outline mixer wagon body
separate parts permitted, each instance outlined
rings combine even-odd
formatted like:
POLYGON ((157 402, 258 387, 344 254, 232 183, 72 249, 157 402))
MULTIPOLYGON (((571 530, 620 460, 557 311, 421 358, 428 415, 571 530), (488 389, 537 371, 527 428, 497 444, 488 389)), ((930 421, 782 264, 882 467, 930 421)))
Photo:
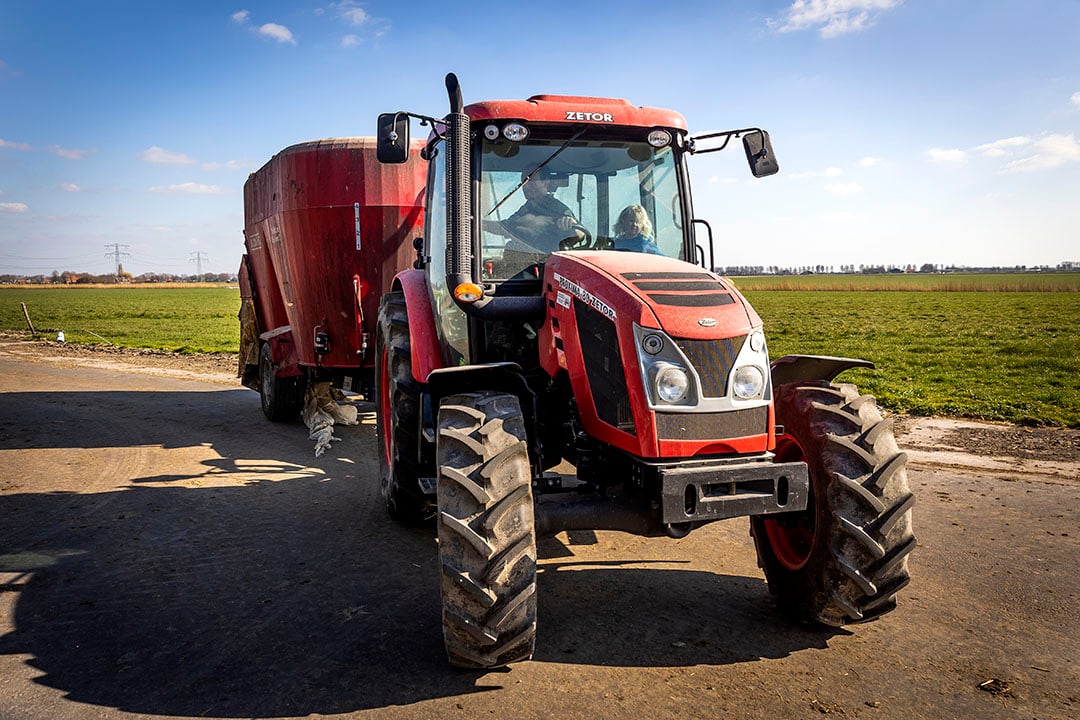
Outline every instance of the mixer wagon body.
POLYGON ((396 167, 377 162, 374 138, 334 138, 296 144, 281 151, 245 182, 244 192, 246 253, 241 264, 242 309, 241 374, 245 384, 263 393, 264 407, 277 382, 286 416, 295 416, 307 382, 329 380, 356 391, 368 387, 374 362, 373 341, 380 298, 400 270, 411 266, 414 258, 413 239, 421 234, 427 163, 419 157, 419 142, 410 162, 396 167), (269 355, 269 369, 263 366, 262 355, 269 355), (249 314, 246 330, 243 314, 249 314))

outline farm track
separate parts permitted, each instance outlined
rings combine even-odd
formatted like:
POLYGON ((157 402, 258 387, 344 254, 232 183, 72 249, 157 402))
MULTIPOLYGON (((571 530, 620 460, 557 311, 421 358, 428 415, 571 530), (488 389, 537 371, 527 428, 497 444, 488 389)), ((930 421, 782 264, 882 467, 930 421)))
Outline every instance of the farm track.
POLYGON ((901 417, 897 434, 910 455, 909 476, 917 497, 911 583, 894 614, 848 631, 791 627, 780 618, 755 564, 745 519, 712 524, 677 542, 611 533, 571 533, 540 544, 538 597, 539 628, 535 660, 495 673, 452 671, 445 664, 439 621, 439 568, 431 532, 403 529, 387 520, 378 491, 373 418, 337 432, 344 439, 316 460, 303 425, 264 422, 255 393, 236 387, 232 366, 185 357, 181 367, 146 355, 69 352, 2 344, 0 353, 0 718, 275 717, 339 714, 349 717, 804 718, 827 714, 869 718, 1069 718, 1078 715, 1080 676, 1073 650, 1080 639, 1080 600, 1077 432, 901 417), (1061 465, 1057 471, 1024 460, 1061 465))

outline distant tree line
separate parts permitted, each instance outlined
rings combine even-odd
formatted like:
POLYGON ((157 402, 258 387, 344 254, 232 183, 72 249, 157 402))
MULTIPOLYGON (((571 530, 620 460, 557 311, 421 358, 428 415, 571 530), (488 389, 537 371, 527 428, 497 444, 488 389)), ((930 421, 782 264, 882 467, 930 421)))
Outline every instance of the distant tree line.
POLYGON ((932 274, 947 273, 1033 273, 1073 272, 1080 271, 1080 262, 1063 262, 1055 266, 1039 265, 1035 266, 1019 265, 1008 267, 980 267, 926 263, 919 266, 913 264, 903 265, 868 265, 862 264, 783 266, 757 266, 751 265, 723 266, 714 268, 714 272, 727 276, 771 275, 858 274, 889 274, 918 273, 932 274))

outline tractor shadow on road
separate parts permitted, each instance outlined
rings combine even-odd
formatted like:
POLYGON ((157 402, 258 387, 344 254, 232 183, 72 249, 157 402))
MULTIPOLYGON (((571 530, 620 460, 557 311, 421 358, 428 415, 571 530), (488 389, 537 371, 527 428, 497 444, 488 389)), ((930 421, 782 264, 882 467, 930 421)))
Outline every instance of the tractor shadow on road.
MULTIPOLYGON (((40 674, 32 681, 61 691, 68 700, 138 713, 180 716, 261 717, 344 713, 496 690, 511 683, 515 670, 468 674, 448 668, 442 648, 436 551, 431 528, 407 529, 388 521, 376 488, 373 427, 342 428, 343 440, 316 461, 303 426, 264 423, 255 393, 225 391, 216 393, 120 393, 6 394, 0 404, 0 449, 65 450, 91 474, 105 447, 211 448, 216 457, 184 460, 168 468, 147 467, 97 492, 62 483, 49 481, 44 491, 14 490, 0 495, 0 594, 14 599, 13 630, 0 637, 0 668, 14 669, 19 654, 40 674), (33 425, 14 424, 14 407, 24 410, 41 403, 33 425)), ((608 666, 716 665, 779 657, 825 645, 830 635, 796 629, 779 618, 760 579, 683 570, 573 564, 573 560, 541 564, 537 661, 608 666)), ((123 474, 123 463, 105 469, 123 474)))

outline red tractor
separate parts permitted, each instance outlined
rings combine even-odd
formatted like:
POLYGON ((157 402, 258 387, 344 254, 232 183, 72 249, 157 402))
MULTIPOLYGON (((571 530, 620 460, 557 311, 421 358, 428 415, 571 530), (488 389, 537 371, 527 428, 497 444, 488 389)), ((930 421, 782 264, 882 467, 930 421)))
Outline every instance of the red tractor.
POLYGON ((391 516, 406 523, 435 518, 440 559, 444 641, 452 665, 490 668, 532 657, 536 625, 536 539, 566 530, 608 530, 678 538, 712 521, 749 515, 760 563, 779 605, 795 619, 836 626, 872 619, 894 608, 896 592, 908 583, 907 557, 915 545, 904 457, 873 399, 833 380, 842 370, 871 363, 845 358, 788 356, 770 363, 761 319, 735 288, 705 265, 713 253, 710 227, 693 216, 687 162, 691 154, 723 149, 732 138, 741 139, 754 177, 778 172, 768 133, 754 127, 691 138, 681 114, 610 99, 540 95, 524 101, 489 101, 464 106, 457 78, 447 75, 450 112, 443 120, 404 112, 379 116, 378 155, 382 163, 408 162, 410 116, 433 128, 421 156, 429 162, 424 233, 413 269, 399 273, 381 302, 376 343, 376 386, 383 494, 391 516))

